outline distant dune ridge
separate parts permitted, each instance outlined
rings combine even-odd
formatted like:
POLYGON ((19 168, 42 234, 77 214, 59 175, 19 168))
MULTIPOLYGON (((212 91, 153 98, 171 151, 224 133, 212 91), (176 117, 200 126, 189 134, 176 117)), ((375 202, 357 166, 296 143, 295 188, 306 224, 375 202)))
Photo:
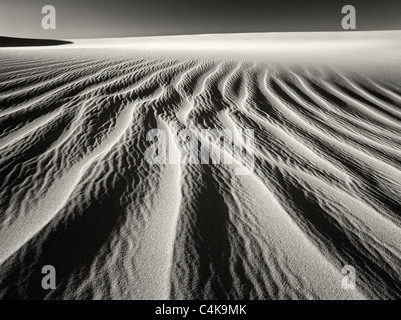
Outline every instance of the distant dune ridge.
POLYGON ((19 47, 30 46, 28 47, 35 46, 50 46, 67 44, 71 44, 73 42, 60 40, 40 39, 18 38, 0 36, 0 47, 19 47))
POLYGON ((73 40, 74 44, 29 49, 0 48, 0 298, 44 299, 378 299, 401 298, 401 70, 400 31, 389 32, 220 35, 127 39, 73 40), (237 164, 151 165, 145 160, 146 133, 155 127, 170 132, 175 129, 253 129, 255 140, 255 166, 251 175, 239 176, 233 174, 237 164), (53 265, 58 273, 56 290, 43 290, 41 285, 43 265, 53 265), (347 264, 356 269, 356 290, 344 290, 342 269, 347 264))

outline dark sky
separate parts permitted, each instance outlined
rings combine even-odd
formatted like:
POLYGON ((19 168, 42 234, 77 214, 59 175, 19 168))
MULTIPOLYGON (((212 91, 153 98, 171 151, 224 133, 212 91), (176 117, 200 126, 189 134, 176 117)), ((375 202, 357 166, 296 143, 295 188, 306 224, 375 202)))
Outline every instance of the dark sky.
POLYGON ((294 1, 246 0, 240 2, 216 0, 193 1, 189 0, 116 0, 110 1, 96 0, 0 0, 0 35, 20 37, 53 38, 125 37, 205 33, 299 31, 341 31, 341 8, 349 3, 356 7, 357 19, 357 30, 376 30, 401 29, 401 0, 382 0, 378 1, 362 0, 353 1, 303 0, 294 1), (49 3, 57 9, 57 30, 42 30, 41 25, 42 16, 41 7, 49 3))

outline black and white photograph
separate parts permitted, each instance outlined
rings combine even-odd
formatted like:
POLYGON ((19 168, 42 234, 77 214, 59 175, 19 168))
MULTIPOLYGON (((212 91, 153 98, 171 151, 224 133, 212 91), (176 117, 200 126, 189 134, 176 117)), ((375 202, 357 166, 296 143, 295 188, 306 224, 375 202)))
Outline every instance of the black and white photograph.
POLYGON ((216 307, 203 302, 197 309, 161 302, 148 313, 179 318, 207 314, 247 314, 246 300, 401 300, 401 4, 400 0, 364 1, 293 1, 249 0, 245 1, 119 0, 0 0, 0 300, 115 300, 192 301, 229 301, 235 304, 216 307))

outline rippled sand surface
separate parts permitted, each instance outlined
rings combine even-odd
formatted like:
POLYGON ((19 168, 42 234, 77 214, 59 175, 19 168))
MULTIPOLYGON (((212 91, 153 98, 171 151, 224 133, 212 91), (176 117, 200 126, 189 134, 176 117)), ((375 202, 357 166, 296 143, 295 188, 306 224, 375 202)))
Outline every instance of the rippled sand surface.
MULTIPOLYGON (((401 298, 401 32, 365 32, 361 33, 223 35, 80 41, 55 48, 2 48, 0 54, 0 297, 31 299, 382 299, 401 298), (237 159, 231 164, 149 164, 145 157, 147 132, 156 127, 170 133, 174 129, 254 129, 254 171, 247 175, 235 175, 237 159), (41 288, 43 265, 53 265, 57 272, 57 289, 48 291, 41 288), (341 268, 349 264, 356 269, 356 290, 343 290, 341 268)), ((171 144, 180 149, 180 144, 171 136, 171 144)))

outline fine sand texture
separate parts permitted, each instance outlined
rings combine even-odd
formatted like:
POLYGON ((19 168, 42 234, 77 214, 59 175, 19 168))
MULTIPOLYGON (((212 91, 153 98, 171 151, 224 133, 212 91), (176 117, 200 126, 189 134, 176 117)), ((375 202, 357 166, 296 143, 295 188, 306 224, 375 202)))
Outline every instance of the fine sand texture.
MULTIPOLYGON (((72 40, 73 44, 51 47, 9 47, 0 49, 0 299, 401 299, 401 31, 378 32, 237 34, 113 39, 72 40), (168 136, 168 148, 183 149, 173 131, 209 129, 254 130, 254 169, 246 175, 235 174, 241 159, 234 158, 231 164, 152 164, 147 161, 146 152, 150 145, 145 136, 152 129, 162 129, 168 136), (56 268, 56 290, 44 290, 41 285, 45 264, 56 268), (355 267, 356 287, 352 290, 343 287, 345 265, 355 267)), ((219 146, 226 153, 226 144, 219 146)))

